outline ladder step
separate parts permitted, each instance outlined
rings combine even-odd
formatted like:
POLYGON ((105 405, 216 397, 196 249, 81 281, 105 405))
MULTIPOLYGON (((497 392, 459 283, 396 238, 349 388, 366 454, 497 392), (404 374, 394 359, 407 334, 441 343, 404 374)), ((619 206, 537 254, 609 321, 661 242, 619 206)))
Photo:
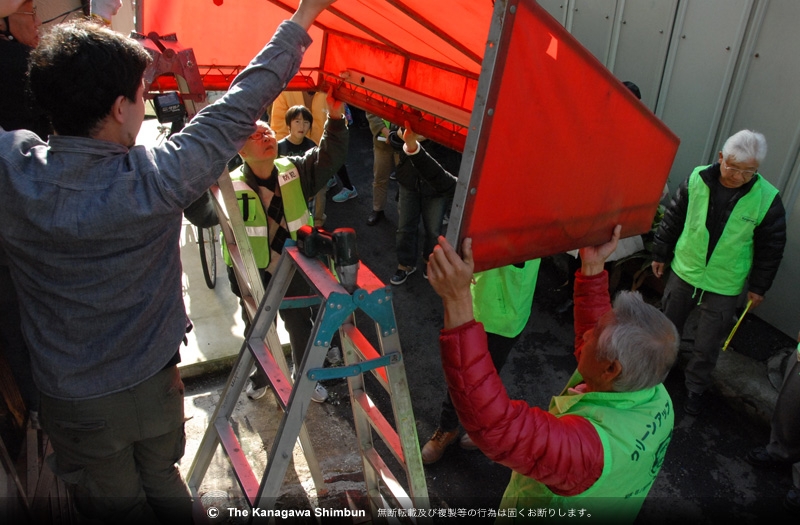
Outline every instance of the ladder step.
MULTIPOLYGON (((407 510, 414 507, 412 500, 392 473, 376 450, 373 448, 364 452, 367 463, 377 474, 381 478, 383 485, 387 488, 394 507, 401 507, 407 510)), ((417 502, 416 508, 419 508, 421 502, 417 502)))
POLYGON ((229 421, 223 418, 218 418, 214 423, 221 444, 226 454, 229 458, 237 479, 251 506, 255 506, 260 485, 252 470, 229 421))
POLYGON ((248 343, 249 348, 263 370, 269 378, 274 391, 283 410, 286 410, 292 390, 292 385, 281 369, 267 346, 263 340, 250 340, 248 343))
POLYGON ((375 405, 369 396, 363 390, 355 391, 354 389, 353 393, 356 402, 354 406, 359 408, 367 417, 370 424, 381 438, 386 444, 399 463, 405 465, 405 459, 398 434, 389 422, 385 418, 381 412, 375 405))

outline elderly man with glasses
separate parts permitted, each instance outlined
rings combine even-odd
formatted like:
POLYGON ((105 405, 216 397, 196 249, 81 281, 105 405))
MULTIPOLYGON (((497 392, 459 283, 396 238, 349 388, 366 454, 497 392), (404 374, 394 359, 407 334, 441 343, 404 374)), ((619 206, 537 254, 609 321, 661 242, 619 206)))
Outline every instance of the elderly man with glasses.
POLYGON ((685 369, 687 396, 685 411, 691 415, 699 415, 704 405, 702 395, 709 387, 722 342, 731 328, 739 298, 747 285, 747 298, 752 307, 758 307, 772 283, 782 259, 786 238, 785 211, 777 189, 757 172, 767 152, 766 139, 761 133, 743 129, 727 139, 716 163, 696 168, 680 186, 673 199, 656 234, 653 250, 652 272, 659 278, 663 275, 666 263, 671 261, 672 272, 667 282, 662 301, 664 312, 681 332, 689 314, 696 308, 700 309, 693 350, 685 369))

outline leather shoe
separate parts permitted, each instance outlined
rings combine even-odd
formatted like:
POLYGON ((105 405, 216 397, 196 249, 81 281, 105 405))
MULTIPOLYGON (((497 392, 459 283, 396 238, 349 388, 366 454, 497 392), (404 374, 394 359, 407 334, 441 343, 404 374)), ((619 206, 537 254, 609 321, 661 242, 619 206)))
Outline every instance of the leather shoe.
POLYGON ((745 459, 749 464, 759 468, 771 468, 785 464, 786 463, 770 455, 767 451, 765 447, 758 447, 753 449, 746 454, 745 459))
POLYGON ((459 432, 458 428, 452 431, 447 432, 442 430, 441 428, 437 428, 434 434, 428 442, 423 447, 421 453, 422 460, 424 464, 431 464, 436 462, 441 458, 444 453, 445 449, 453 443, 457 439, 459 432))
POLYGON ((702 411, 705 404, 703 398, 703 394, 689 391, 688 390, 684 410, 688 414, 694 416, 699 415, 702 411))
POLYGON ((373 210, 368 217, 366 222, 368 226, 373 226, 385 218, 384 211, 377 211, 373 210))

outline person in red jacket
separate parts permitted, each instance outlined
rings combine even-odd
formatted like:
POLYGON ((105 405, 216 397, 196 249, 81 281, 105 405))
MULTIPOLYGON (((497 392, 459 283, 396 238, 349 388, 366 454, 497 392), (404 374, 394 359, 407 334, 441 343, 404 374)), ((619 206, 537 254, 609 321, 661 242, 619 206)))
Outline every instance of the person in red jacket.
POLYGON ((672 432, 674 419, 671 399, 662 383, 677 356, 679 337, 673 324, 656 308, 645 303, 637 292, 621 292, 611 306, 604 262, 616 247, 621 228, 617 226, 609 243, 580 250, 582 265, 576 276, 574 294, 576 371, 561 394, 552 399, 548 412, 509 397, 490 359, 484 327, 474 320, 470 286, 474 266, 470 239, 464 239, 461 258, 442 236, 429 261, 429 280, 444 303, 444 326, 440 338, 442 362, 450 395, 463 426, 484 455, 514 470, 501 504, 505 517, 534 518, 539 509, 584 509, 596 521, 633 522, 661 467, 672 432))

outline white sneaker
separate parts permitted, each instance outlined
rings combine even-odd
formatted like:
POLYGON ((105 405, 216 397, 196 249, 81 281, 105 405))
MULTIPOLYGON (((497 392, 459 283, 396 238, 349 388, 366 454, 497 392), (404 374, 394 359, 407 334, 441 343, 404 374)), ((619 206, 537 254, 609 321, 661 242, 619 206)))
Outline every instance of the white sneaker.
POLYGON ((324 386, 319 383, 317 383, 315 387, 315 391, 313 392, 311 397, 312 401, 319 403, 324 403, 328 397, 328 393, 324 386))
POLYGON ((261 398, 265 396, 267 391, 267 386, 257 389, 254 388, 252 381, 248 381, 248 383, 245 392, 248 398, 252 400, 256 400, 261 398))

